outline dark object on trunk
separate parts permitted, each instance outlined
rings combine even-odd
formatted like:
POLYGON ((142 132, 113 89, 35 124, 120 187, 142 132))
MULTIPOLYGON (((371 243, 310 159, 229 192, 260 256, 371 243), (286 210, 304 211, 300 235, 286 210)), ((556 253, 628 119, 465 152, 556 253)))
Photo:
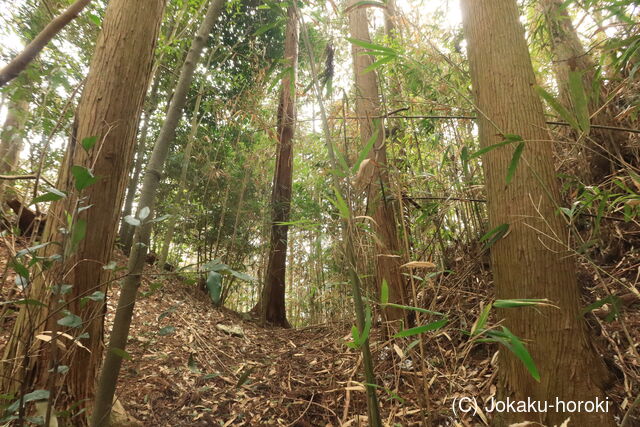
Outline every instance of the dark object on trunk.
POLYGON ((44 230, 46 220, 46 216, 30 209, 17 199, 12 199, 5 202, 13 210, 18 217, 18 227, 21 231, 21 235, 26 236, 30 235, 34 227, 37 227, 37 235, 40 236, 44 230))

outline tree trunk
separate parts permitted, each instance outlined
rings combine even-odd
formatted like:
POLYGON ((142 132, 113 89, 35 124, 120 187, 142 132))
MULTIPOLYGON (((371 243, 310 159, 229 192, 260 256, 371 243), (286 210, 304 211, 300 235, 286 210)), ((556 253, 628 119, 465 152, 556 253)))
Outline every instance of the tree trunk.
POLYGON ((149 209, 149 215, 142 220, 142 226, 137 228, 127 269, 128 273, 124 281, 116 312, 107 352, 101 373, 95 401, 95 408, 92 418, 92 426, 97 427, 102 426, 109 418, 123 356, 118 350, 124 351, 126 344, 136 299, 150 239, 156 195, 170 146, 175 139, 176 129, 182 116, 188 92, 192 82, 194 73, 209 35, 225 4, 224 0, 212 0, 194 39, 180 72, 180 76, 164 122, 150 158, 144 178, 137 215, 139 219, 141 209, 149 209))
POLYGON ((288 231, 288 225, 280 224, 289 221, 292 186, 293 158, 293 140, 295 131, 296 109, 296 79, 298 59, 298 23, 294 7, 290 6, 287 11, 288 19, 285 32, 285 46, 284 53, 287 65, 292 71, 283 75, 277 117, 278 147, 272 194, 272 220, 269 255, 266 272, 262 300, 259 304, 262 320, 283 327, 290 327, 286 317, 285 300, 285 285, 288 231))
MULTIPOLYGON (((499 310, 499 316, 504 318, 504 325, 525 342, 540 372, 540 382, 535 381, 520 360, 507 350, 500 349, 500 363, 499 399, 554 401, 558 398, 567 401, 605 399, 603 391, 606 369, 591 345, 588 333, 580 314, 580 294, 576 276, 575 259, 567 248, 567 228, 556 208, 559 197, 559 186, 553 166, 553 155, 541 102, 534 92, 535 78, 515 0, 462 0, 463 21, 476 106, 479 112, 479 134, 481 147, 487 147, 505 140, 507 134, 518 135, 523 139, 524 152, 511 182, 507 185, 506 176, 514 151, 512 144, 489 151, 483 157, 491 230, 502 224, 509 224, 509 233, 495 243, 491 249, 496 298, 505 299, 530 298, 546 298, 557 307, 518 308, 499 310)), ((536 421, 546 425, 559 425, 569 416, 573 425, 613 426, 612 413, 564 412, 550 411, 546 413, 505 413, 495 421, 497 426, 525 420, 536 421)))
MULTIPOLYGON (((145 153, 147 149, 147 144, 148 134, 151 116, 155 110, 157 102, 157 94, 159 86, 160 77, 156 74, 146 108, 143 115, 145 120, 140 133, 137 144, 136 156, 132 175, 127 186, 127 191, 123 211, 121 217, 123 219, 127 216, 131 214, 140 176, 144 162, 145 153)), ((132 226, 125 221, 121 220, 119 236, 119 240, 123 250, 127 254, 129 254, 133 235, 133 231, 132 226)))
MULTIPOLYGON (((159 258, 158 264, 163 267, 167 260, 169 252, 169 248, 172 241, 179 210, 183 207, 184 191, 186 185, 188 169, 190 164, 191 154, 195 140, 199 123, 198 117, 204 89, 204 80, 200 86, 196 99, 191 121, 190 130, 187 140, 187 144, 185 148, 181 172, 180 174, 176 200, 171 211, 171 216, 167 221, 167 229, 159 258)), ((204 69, 209 69, 214 50, 210 52, 204 69)))
MULTIPOLYGON (((52 381, 62 380, 62 396, 57 399, 58 404, 80 403, 78 411, 92 401, 94 384, 102 352, 104 301, 81 302, 81 298, 99 291, 106 293, 110 274, 102 268, 111 259, 116 227, 132 157, 137 126, 149 78, 154 49, 164 5, 163 0, 144 0, 133 2, 126 0, 112 0, 107 8, 101 33, 98 39, 81 100, 78 106, 69 145, 60 172, 57 187, 68 192, 68 197, 51 205, 43 238, 44 242, 66 242, 67 247, 69 239, 60 232, 60 227, 67 227, 66 213, 86 224, 86 238, 80 241, 75 252, 63 254, 63 262, 35 277, 25 297, 46 302, 49 309, 28 305, 22 307, 4 354, 4 360, 17 360, 12 364, 2 364, 2 391, 14 393, 20 389, 20 381, 24 381, 21 392, 30 392, 33 384, 51 384, 48 372, 50 362, 68 365, 70 371, 52 381), (63 331, 72 335, 89 334, 80 341, 89 351, 71 344, 62 359, 56 360, 55 345, 44 345, 45 352, 37 357, 29 357, 35 334, 61 329, 57 322, 62 316, 51 309, 57 306, 68 310, 82 320, 81 328, 63 331), (78 165, 90 170, 99 179, 79 194, 75 190, 71 168, 78 165), (66 297, 68 302, 57 302, 60 297, 51 293, 51 283, 60 284, 64 274, 64 282, 73 285, 66 297), (80 144, 89 137, 97 137, 97 144, 87 152, 80 144), (79 206, 91 206, 79 212, 79 206)), ((49 256, 60 251, 58 245, 49 245, 41 255, 49 256)))
MULTIPOLYGON (((568 4, 562 0, 542 0, 540 4, 545 18, 547 31, 549 35, 553 61, 553 68, 560 95, 560 101, 564 107, 570 111, 575 111, 575 106, 570 93, 569 84, 569 77, 571 72, 581 72, 584 89, 589 97, 588 108, 592 124, 611 126, 617 126, 609 107, 601 108, 602 102, 606 97, 606 92, 598 85, 598 90, 592 93, 593 84, 596 78, 596 64, 590 53, 586 52, 579 38, 567 9, 568 4)), ((625 142, 626 134, 603 129, 593 128, 585 138, 585 157, 590 168, 588 178, 592 184, 602 183, 607 177, 619 167, 621 159, 625 157, 625 142)))
MULTIPOLYGON (((373 118, 381 115, 381 110, 376 71, 364 71, 373 61, 370 55, 363 55, 364 49, 352 43, 352 56, 355 74, 356 106, 356 114, 359 118, 360 138, 362 147, 375 135, 376 140, 369 156, 370 164, 373 169, 371 180, 368 184, 367 193, 368 213, 375 221, 373 225, 376 235, 376 283, 378 290, 385 279, 389 289, 389 303, 406 304, 406 283, 401 274, 400 267, 403 263, 403 257, 397 234, 396 214, 387 197, 392 195, 389 183, 386 149, 382 120, 374 122, 373 118)), ((355 7, 349 13, 349 27, 352 38, 370 42, 366 7, 355 7)), ((405 310, 394 308, 385 308, 385 314, 388 320, 399 320, 405 317, 405 310)))
MULTIPOLYGON (((23 147, 24 130, 29 110, 29 103, 25 100, 9 101, 6 119, 0 135, 0 175, 13 173, 17 166, 20 153, 23 147)), ((8 185, 0 182, 0 204, 6 199, 4 194, 8 185)))

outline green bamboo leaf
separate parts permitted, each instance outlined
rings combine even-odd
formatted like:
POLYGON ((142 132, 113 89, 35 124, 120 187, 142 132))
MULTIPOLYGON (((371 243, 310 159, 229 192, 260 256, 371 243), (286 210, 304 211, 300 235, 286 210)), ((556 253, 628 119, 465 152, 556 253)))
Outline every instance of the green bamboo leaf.
POLYGON ((406 337, 420 334, 425 332, 434 330, 438 329, 442 327, 448 323, 448 319, 445 318, 428 324, 417 327, 412 328, 401 331, 392 336, 395 338, 406 337))
POLYGON ((503 343, 506 347, 516 355, 523 363, 531 375, 536 381, 540 382, 540 375, 536 366, 530 354, 520 339, 516 336, 507 328, 503 326, 502 331, 507 344, 503 343))
POLYGON ((363 74, 374 70, 381 67, 381 66, 389 63, 395 60, 397 58, 394 56, 388 55, 390 56, 384 56, 381 58, 377 60, 363 70, 363 74))
POLYGON ((351 169, 351 171, 354 175, 357 172, 361 164, 367 157, 373 148, 374 145, 378 138, 379 132, 378 120, 374 120, 374 126, 375 130, 369 139, 364 147, 359 154, 358 158, 351 169))
POLYGON ((570 125, 573 129, 580 131, 580 126, 576 117, 572 114, 552 95, 540 86, 533 86, 541 98, 543 98, 560 117, 570 125))
POLYGON ((506 185, 510 184, 511 180, 512 180, 516 170, 524 148, 525 144, 524 142, 520 142, 515 149, 510 163, 508 169, 506 179, 506 185))
POLYGON ((415 311, 427 314, 437 315, 444 316, 444 314, 439 312, 429 310, 418 307, 409 306, 392 303, 387 303, 385 304, 381 304, 385 307, 390 307, 402 309, 407 310, 415 311))
POLYGON ((477 335, 483 331, 489 316, 492 305, 490 302, 487 306, 485 306, 482 312, 477 320, 474 324, 471 330, 471 336, 477 335))
POLYGON ((348 219, 350 216, 350 211, 348 206, 338 189, 334 187, 334 192, 336 196, 336 200, 333 200, 334 204, 339 211, 341 216, 345 219, 348 219))
POLYGON ((485 242, 484 249, 488 249, 500 239, 506 235, 509 229, 509 224, 501 224, 488 232, 480 238, 480 243, 485 242))
POLYGON ((373 54, 377 52, 378 53, 384 53, 388 55, 394 56, 398 56, 398 52, 391 48, 372 43, 367 41, 351 38, 347 38, 348 41, 355 45, 363 48, 369 50, 367 53, 373 54))
POLYGON ((381 287, 381 304, 383 304, 383 305, 388 303, 389 293, 388 283, 387 283, 386 279, 383 279, 381 287))
POLYGON ((573 71, 569 73, 569 90, 571 99, 575 112, 579 127, 582 132, 588 133, 590 129, 590 115, 588 105, 588 100, 582 78, 584 73, 573 71))
POLYGON ((479 157, 484 154, 495 149, 512 143, 519 142, 523 141, 522 137, 517 135, 507 134, 503 136, 506 137, 504 141, 482 148, 477 151, 467 155, 467 159, 469 160, 474 158, 479 157))
POLYGON ((493 306, 497 308, 512 308, 532 306, 553 306, 548 299, 499 299, 494 302, 493 306))

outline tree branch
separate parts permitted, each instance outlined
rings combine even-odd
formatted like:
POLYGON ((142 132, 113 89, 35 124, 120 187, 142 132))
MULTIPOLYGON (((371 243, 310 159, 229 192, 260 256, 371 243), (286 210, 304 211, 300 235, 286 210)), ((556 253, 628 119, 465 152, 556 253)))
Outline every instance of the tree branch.
POLYGON ((50 22, 24 49, 24 50, 0 70, 0 87, 4 86, 26 68, 50 41, 54 37, 70 22, 78 16, 79 14, 91 0, 78 0, 71 5, 61 14, 50 22))

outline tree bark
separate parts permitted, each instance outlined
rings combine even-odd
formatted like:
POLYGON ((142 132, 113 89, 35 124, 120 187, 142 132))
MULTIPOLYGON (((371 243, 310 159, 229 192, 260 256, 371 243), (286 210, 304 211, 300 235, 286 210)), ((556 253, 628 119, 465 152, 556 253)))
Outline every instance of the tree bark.
POLYGON ((91 0, 78 0, 71 5, 60 15, 53 20, 44 28, 42 32, 35 37, 25 48, 20 54, 13 59, 4 67, 0 71, 0 87, 2 87, 14 78, 28 66, 49 42, 54 37, 70 22, 77 17, 80 13, 91 0))
MULTIPOLYGON (((104 301, 80 301, 83 297, 98 291, 106 293, 110 275, 103 267, 111 259, 116 227, 132 157, 137 126, 150 74, 155 44, 164 6, 164 0, 112 0, 106 10, 102 31, 99 36, 82 97, 77 109, 71 137, 59 175, 57 188, 68 192, 68 197, 51 205, 43 238, 43 242, 64 242, 68 246, 69 237, 61 234, 60 227, 67 227, 66 213, 86 223, 86 237, 78 243, 76 252, 63 254, 63 261, 41 275, 35 275, 24 297, 45 302, 49 308, 27 305, 21 308, 13 332, 5 349, 4 358, 15 362, 2 364, 0 375, 4 392, 29 392, 32 385, 51 384, 48 371, 52 362, 69 365, 69 372, 52 380, 61 386, 58 404, 80 403, 78 410, 87 407, 92 399, 95 380, 102 352, 104 301), (57 346, 43 344, 44 352, 37 357, 30 353, 34 336, 45 331, 62 330, 72 335, 88 334, 88 338, 78 339, 89 351, 75 345, 69 347, 62 358, 57 360, 53 349, 57 346), (76 192, 71 171, 73 166, 80 166, 92 171, 98 180, 80 194, 76 192), (55 308, 68 310, 83 320, 80 329, 61 328, 57 323, 61 316, 55 308), (59 303, 60 296, 51 293, 51 284, 69 283, 73 285, 64 302, 59 303), (88 137, 98 137, 98 143, 86 152, 80 145, 88 137), (77 210, 81 206, 91 206, 85 210, 77 210)), ((60 252, 59 245, 49 245, 41 255, 46 257, 60 252)), ((82 423, 82 417, 78 417, 76 423, 82 423)))
POLYGON ((117 350, 125 350, 127 339, 151 233, 153 215, 157 191, 171 143, 174 141, 177 127, 182 116, 189 88, 192 82, 194 73, 204 47, 225 3, 225 0, 212 0, 205 16, 197 32, 180 72, 180 76, 164 122, 149 161, 143 182, 137 216, 139 216, 141 209, 149 208, 149 216, 142 221, 142 226, 136 229, 127 271, 116 312, 107 352, 101 373, 95 401, 95 408, 92 418, 92 426, 97 427, 102 426, 109 418, 123 356, 117 350))
MULTIPOLYGON (((397 234, 397 223, 395 210, 386 197, 392 195, 389 180, 384 130, 382 120, 373 120, 381 115, 381 107, 376 72, 364 70, 373 63, 371 56, 365 55, 362 47, 352 44, 352 57, 354 66, 356 98, 356 114, 359 118, 360 138, 362 147, 376 134, 376 141, 368 157, 374 170, 367 188, 368 213, 374 220, 373 228, 376 235, 376 285, 379 290, 382 282, 386 280, 389 290, 389 303, 406 304, 406 282, 401 275, 400 266, 404 263, 401 248, 397 234)), ((368 29, 367 7, 353 7, 349 13, 349 27, 352 38, 369 42, 371 41, 368 29)), ((405 318, 405 310, 389 307, 384 310, 388 320, 399 320, 405 318)))
POLYGON ((282 79, 277 117, 278 150, 272 192, 272 221, 269 254, 262 297, 259 305, 262 320, 272 324, 284 327, 290 327, 286 314, 285 303, 285 286, 288 231, 288 225, 280 224, 289 221, 292 189, 293 155, 293 140, 295 131, 296 109, 296 79, 298 59, 298 24, 294 6, 289 6, 287 13, 288 18, 285 33, 285 46, 284 51, 286 66, 291 68, 291 72, 285 73, 282 79))
MULTIPOLYGON (((541 375, 540 383, 536 381, 517 357, 502 348, 500 352, 499 398, 528 399, 553 402, 557 398, 567 401, 605 399, 603 391, 606 369, 591 345, 588 333, 580 314, 580 296, 573 253, 567 249, 568 234, 566 226, 558 212, 559 185, 553 165, 552 149, 541 102, 534 92, 535 78, 515 0, 462 0, 463 24, 466 40, 474 94, 479 115, 479 135, 481 148, 504 141, 507 134, 519 135, 525 141, 523 154, 510 184, 506 185, 506 176, 514 151, 513 144, 489 151, 483 157, 491 230, 502 224, 509 224, 509 233, 495 243, 491 250, 496 299, 546 298, 558 307, 515 308, 498 311, 506 327, 525 341, 541 375)), ((506 413, 495 419, 496 426, 527 420, 549 425, 559 425, 569 417, 574 425, 614 426, 612 414, 580 412, 568 413, 550 411, 546 413, 506 413)))
MULTIPOLYGON (((14 172, 18 164, 19 156, 23 146, 25 125, 29 114, 29 103, 25 100, 9 101, 6 119, 0 135, 0 174, 8 174, 14 172)), ((0 183, 0 204, 6 198, 4 194, 6 189, 7 184, 0 183)))

